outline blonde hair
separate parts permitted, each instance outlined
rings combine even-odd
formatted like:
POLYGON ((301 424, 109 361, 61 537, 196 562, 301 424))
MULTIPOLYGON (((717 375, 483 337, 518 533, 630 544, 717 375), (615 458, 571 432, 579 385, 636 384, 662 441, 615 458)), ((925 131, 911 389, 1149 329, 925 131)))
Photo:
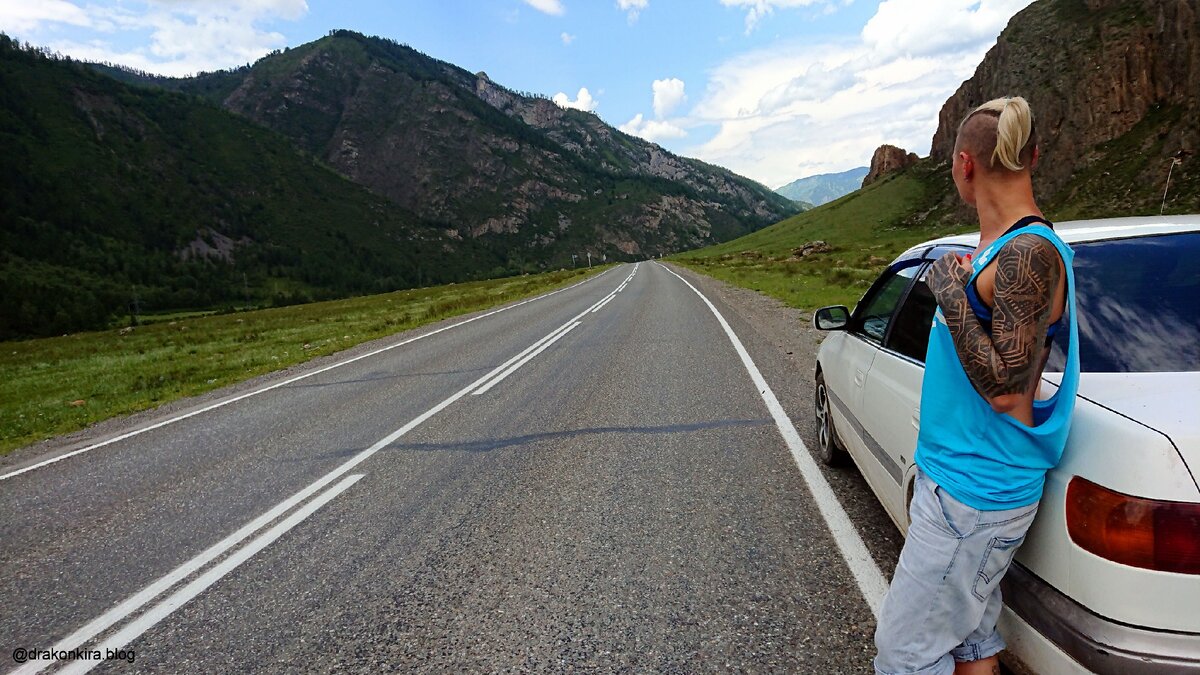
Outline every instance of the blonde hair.
POLYGON ((1033 148, 1036 144, 1033 115, 1028 103, 1022 96, 993 99, 979 106, 966 116, 959 127, 960 138, 969 121, 981 114, 996 120, 994 136, 971 143, 972 149, 982 155, 990 151, 990 167, 995 168, 997 159, 1007 169, 1014 172, 1023 170, 1025 166, 1021 160, 1031 161, 1033 148))

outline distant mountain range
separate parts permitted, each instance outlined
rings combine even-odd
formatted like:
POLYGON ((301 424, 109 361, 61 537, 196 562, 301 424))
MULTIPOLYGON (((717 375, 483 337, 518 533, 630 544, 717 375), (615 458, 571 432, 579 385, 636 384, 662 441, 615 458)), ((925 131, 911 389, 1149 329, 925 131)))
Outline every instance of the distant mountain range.
POLYGON ((571 254, 629 260, 727 240, 768 225, 799 210, 791 201, 748 179, 624 134, 589 113, 562 109, 546 98, 519 93, 388 40, 338 30, 322 40, 268 56, 250 67, 182 79, 161 78, 115 67, 58 60, 0 34, 0 274, 0 339, 101 328, 125 313, 288 303, 549 269, 571 264, 571 254))
POLYGON ((818 206, 835 200, 860 188, 864 178, 868 172, 868 167, 859 167, 838 173, 821 174, 799 179, 776 189, 775 192, 794 201, 806 203, 812 206, 818 206))

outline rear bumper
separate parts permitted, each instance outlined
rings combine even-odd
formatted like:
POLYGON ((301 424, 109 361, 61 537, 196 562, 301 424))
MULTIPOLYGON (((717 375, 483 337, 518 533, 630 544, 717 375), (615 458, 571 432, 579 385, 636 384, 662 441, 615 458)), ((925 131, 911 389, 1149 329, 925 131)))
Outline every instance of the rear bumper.
POLYGON ((1054 643, 1065 653, 1093 672, 1101 674, 1200 674, 1200 634, 1177 633, 1144 629, 1117 623, 1097 615, 1034 575, 1018 563, 1013 563, 1002 582, 1004 601, 1023 621, 1054 643))

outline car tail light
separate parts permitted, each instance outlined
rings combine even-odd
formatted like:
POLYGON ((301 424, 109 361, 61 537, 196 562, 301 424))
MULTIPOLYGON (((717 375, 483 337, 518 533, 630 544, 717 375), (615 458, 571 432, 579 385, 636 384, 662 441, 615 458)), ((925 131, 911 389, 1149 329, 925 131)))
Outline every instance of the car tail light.
POLYGON ((1200 504, 1146 499, 1124 495, 1075 476, 1068 485, 1066 501, 1066 520, 1070 538, 1080 547, 1106 559, 1131 566, 1160 571, 1200 575, 1200 504))

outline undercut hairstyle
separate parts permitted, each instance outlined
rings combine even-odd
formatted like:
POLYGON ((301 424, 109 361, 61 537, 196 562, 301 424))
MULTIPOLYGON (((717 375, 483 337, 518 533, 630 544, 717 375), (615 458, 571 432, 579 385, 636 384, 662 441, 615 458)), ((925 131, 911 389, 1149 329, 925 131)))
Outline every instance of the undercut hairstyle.
POLYGON ((1032 163, 1034 149, 1037 144, 1036 131, 1032 112, 1027 101, 1019 96, 994 99, 977 107, 964 118, 958 129, 955 149, 967 149, 977 158, 989 157, 985 167, 994 170, 1000 168, 997 164, 1012 172, 1022 171, 1032 163))

